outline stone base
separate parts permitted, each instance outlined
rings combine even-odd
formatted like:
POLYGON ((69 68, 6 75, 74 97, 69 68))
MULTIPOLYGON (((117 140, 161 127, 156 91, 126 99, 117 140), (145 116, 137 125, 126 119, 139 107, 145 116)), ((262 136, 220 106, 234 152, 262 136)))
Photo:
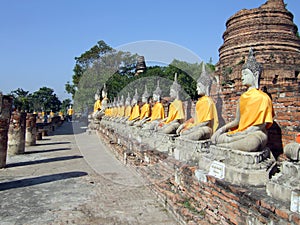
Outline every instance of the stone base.
POLYGON ((265 185, 271 176, 271 175, 275 173, 276 167, 276 162, 269 158, 270 154, 270 150, 266 148, 262 151, 258 152, 246 152, 217 147, 213 145, 209 147, 209 153, 202 153, 199 157, 198 164, 199 168, 209 173, 211 169, 212 164, 217 162, 224 164, 224 180, 237 185, 252 185, 256 186, 265 185))
POLYGON ((185 139, 181 137, 177 137, 175 140, 175 144, 174 155, 173 155, 176 160, 184 161, 189 162, 196 162, 201 154, 202 153, 207 153, 211 142, 210 140, 206 140, 196 141, 185 139))
MULTIPOLYGON (((266 185, 266 190, 268 195, 274 198, 290 204, 293 199, 294 203, 296 200, 292 198, 293 192, 298 193, 300 193, 300 163, 291 162, 283 161, 281 167, 281 172, 276 174, 272 178, 266 185)), ((299 205, 297 210, 300 214, 300 195, 298 198, 298 205, 299 205)))

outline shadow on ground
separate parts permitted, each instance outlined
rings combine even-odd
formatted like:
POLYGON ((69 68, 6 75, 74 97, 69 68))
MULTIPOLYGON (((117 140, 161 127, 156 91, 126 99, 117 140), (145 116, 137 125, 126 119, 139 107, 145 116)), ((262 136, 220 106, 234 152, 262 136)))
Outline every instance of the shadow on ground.
POLYGON ((70 160, 74 159, 83 158, 83 156, 75 155, 73 156, 67 156, 51 158, 39 160, 31 161, 20 162, 7 164, 6 167, 7 168, 22 166, 32 165, 35 164, 46 163, 60 161, 66 160, 70 160))
POLYGON ((31 178, 27 178, 19 180, 11 181, 0 183, 0 191, 2 191, 12 189, 19 188, 36 185, 44 183, 47 183, 55 181, 73 178, 85 176, 88 174, 86 172, 76 171, 72 172, 61 173, 48 175, 47 175, 36 177, 31 178))

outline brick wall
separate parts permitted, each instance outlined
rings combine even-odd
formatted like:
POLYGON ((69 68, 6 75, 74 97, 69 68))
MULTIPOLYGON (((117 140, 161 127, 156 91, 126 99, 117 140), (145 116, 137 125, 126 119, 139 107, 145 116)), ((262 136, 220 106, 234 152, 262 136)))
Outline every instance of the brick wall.
POLYGON ((289 205, 283 202, 273 199, 267 195, 265 187, 242 187, 236 186, 222 180, 206 175, 207 180, 200 180, 195 176, 196 166, 188 164, 178 161, 164 153, 158 151, 154 149, 148 149, 147 146, 142 146, 133 139, 129 139, 125 140, 120 134, 105 131, 98 133, 109 148, 114 152, 118 159, 124 162, 124 152, 128 155, 126 161, 127 165, 131 166, 148 182, 148 186, 158 197, 162 202, 176 217, 181 224, 199 224, 204 225, 208 224, 239 225, 247 225, 254 224, 258 225, 267 224, 296 225, 300 224, 300 215, 289 210, 289 205), (126 142, 129 142, 134 146, 129 150, 126 142), (118 138, 122 139, 121 145, 116 142, 118 138))

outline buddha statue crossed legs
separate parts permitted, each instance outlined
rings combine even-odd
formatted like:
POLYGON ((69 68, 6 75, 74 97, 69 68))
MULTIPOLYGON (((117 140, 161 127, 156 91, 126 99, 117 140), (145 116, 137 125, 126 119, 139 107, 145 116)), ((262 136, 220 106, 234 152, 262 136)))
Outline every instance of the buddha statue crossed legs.
POLYGON ((212 142, 218 146, 238 150, 249 152, 261 151, 267 145, 267 129, 273 124, 273 107, 271 99, 267 94, 260 90, 258 90, 260 77, 262 70, 262 66, 256 60, 253 54, 253 50, 250 49, 247 61, 242 68, 242 84, 248 88, 246 92, 242 94, 237 105, 236 118, 231 122, 218 129, 211 138, 212 142))

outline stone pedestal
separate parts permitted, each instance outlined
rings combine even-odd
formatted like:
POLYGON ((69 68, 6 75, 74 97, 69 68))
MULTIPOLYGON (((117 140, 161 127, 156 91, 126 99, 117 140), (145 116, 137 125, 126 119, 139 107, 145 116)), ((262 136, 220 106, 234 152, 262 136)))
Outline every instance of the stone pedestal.
POLYGON ((291 205, 291 211, 300 213, 300 162, 293 162, 283 161, 281 167, 280 172, 273 176, 271 180, 267 182, 266 189, 268 195, 274 198, 282 201, 291 205))
POLYGON ((207 153, 210 145, 211 143, 210 139, 206 140, 195 141, 186 139, 181 137, 179 137, 175 139, 175 141, 174 158, 180 161, 193 162, 197 162, 201 153, 207 153))
POLYGON ((25 146, 31 146, 36 145, 36 135, 37 131, 36 124, 36 114, 28 113, 27 112, 26 121, 26 125, 25 142, 25 146))
POLYGON ((8 132, 10 121, 12 104, 13 100, 11 96, 4 96, 0 94, 0 168, 4 168, 6 166, 7 148, 8 136, 8 132))
POLYGON ((26 120, 26 113, 22 112, 14 111, 11 116, 9 128, 8 137, 8 154, 12 155, 24 153, 25 149, 25 140, 26 120))
POLYGON ((270 158, 270 150, 267 148, 262 151, 258 152, 246 152, 224 148, 219 147, 212 145, 209 148, 208 153, 202 153, 199 157, 198 164, 199 168, 210 173, 215 173, 213 166, 218 167, 223 171, 219 171, 220 173, 224 173, 224 180, 232 183, 238 185, 249 185, 258 186, 265 185, 271 176, 276 170, 276 162, 270 158), (222 168, 218 165, 222 163, 222 168))

